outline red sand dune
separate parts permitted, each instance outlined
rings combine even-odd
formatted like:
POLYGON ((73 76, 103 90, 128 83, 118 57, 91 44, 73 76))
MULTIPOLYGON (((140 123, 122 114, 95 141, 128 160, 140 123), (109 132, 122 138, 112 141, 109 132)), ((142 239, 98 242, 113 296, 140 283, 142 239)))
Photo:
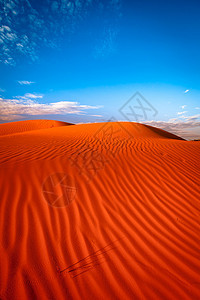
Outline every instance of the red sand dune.
POLYGON ((62 123, 48 121, 46 125, 41 121, 18 122, 0 125, 0 132, 5 135, 0 137, 0 222, 1 238, 0 299, 163 299, 200 299, 200 191, 199 187, 200 171, 200 144, 192 141, 185 141, 171 134, 159 129, 136 123, 118 123, 90 124, 66 126, 62 123))
POLYGON ((61 126, 73 125, 74 124, 59 121, 49 120, 31 120, 27 121, 15 122, 10 123, 0 124, 0 136, 5 135, 18 133, 35 130, 43 129, 61 126))

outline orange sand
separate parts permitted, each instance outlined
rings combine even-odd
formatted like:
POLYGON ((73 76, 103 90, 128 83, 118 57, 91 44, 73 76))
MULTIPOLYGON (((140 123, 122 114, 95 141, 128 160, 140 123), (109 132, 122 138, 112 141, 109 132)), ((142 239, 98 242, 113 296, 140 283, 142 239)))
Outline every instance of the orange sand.
POLYGON ((124 299, 200 299, 200 160, 200 142, 185 141, 165 131, 137 123, 120 123, 72 125, 54 121, 37 120, 11 123, 0 125, 0 229, 1 233, 0 254, 1 259, 0 278, 0 299, 7 299, 124 299))
POLYGON ((5 135, 19 133, 23 132, 28 131, 43 129, 61 126, 72 125, 71 123, 67 123, 58 121, 50 120, 28 120, 30 121, 25 121, 8 123, 0 124, 0 136, 5 135))

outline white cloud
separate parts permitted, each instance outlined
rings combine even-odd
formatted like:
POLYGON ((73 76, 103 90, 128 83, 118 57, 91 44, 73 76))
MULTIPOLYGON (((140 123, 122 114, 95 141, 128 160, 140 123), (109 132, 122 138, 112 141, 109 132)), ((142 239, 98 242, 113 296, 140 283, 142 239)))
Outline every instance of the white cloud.
POLYGON ((184 138, 189 139, 200 138, 200 115, 194 115, 192 116, 183 116, 184 120, 176 119, 178 118, 171 119, 165 122, 166 121, 153 121, 155 120, 149 121, 144 122, 142 123, 160 128, 167 131, 184 138))
POLYGON ((15 62, 13 58, 11 57, 6 57, 8 58, 4 60, 4 64, 12 66, 15 66, 15 62))
POLYGON ((6 39, 10 41, 15 41, 17 39, 17 35, 14 33, 7 33, 5 36, 6 39))
POLYGON ((30 85, 36 82, 28 81, 19 81, 17 82, 21 85, 30 85))
POLYGON ((200 118, 200 114, 196 114, 198 115, 188 116, 183 116, 184 120, 185 118, 187 122, 190 121, 194 120, 192 121, 197 120, 200 118))
POLYGON ((200 107, 195 107, 195 109, 200 109, 200 107))
MULTIPOLYGON (((66 114, 84 114, 86 109, 97 109, 102 106, 81 105, 77 102, 64 101, 48 103, 39 103, 33 98, 25 98, 24 97, 17 99, 4 99, 0 98, 0 109, 1 113, 0 120, 11 120, 16 119, 17 115, 19 120, 24 115, 28 116, 29 115, 43 115, 66 114)), ((27 94, 25 95, 33 95, 31 94, 27 94)))
POLYGON ((184 91, 184 93, 188 93, 189 91, 189 89, 188 89, 184 91))
POLYGON ((23 96, 16 96, 15 98, 24 100, 33 99, 42 99, 43 97, 43 95, 34 94, 30 93, 27 93, 23 96))
POLYGON ((0 121, 9 121, 20 120, 18 119, 23 118, 19 115, 12 115, 12 118, 8 115, 9 116, 3 115, 1 116, 0 117, 0 121))
POLYGON ((187 111, 182 111, 184 112, 177 112, 177 115, 181 115, 187 113, 187 111))
POLYGON ((2 32, 6 31, 10 32, 11 31, 10 27, 3 25, 0 27, 0 31, 2 32))
POLYGON ((182 105, 181 108, 183 109, 188 105, 182 105))

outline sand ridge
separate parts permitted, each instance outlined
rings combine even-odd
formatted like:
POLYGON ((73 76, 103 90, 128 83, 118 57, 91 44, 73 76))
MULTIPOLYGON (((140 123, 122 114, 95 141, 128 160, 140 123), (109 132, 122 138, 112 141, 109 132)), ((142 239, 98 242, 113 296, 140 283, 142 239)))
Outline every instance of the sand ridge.
MULTIPOLYGON (((163 299, 199 299, 200 291, 200 191, 199 187, 200 171, 200 143, 185 140, 157 128, 137 123, 122 122, 86 124, 54 127, 41 125, 39 120, 39 125, 28 131, 21 129, 20 134, 9 134, 14 130, 9 128, 9 124, 1 124, 7 126, 7 135, 0 136, 0 185, 1 189, 0 206, 1 216, 0 220, 1 244, 0 298, 5 299, 163 299)), ((25 128, 33 128, 27 120, 25 128)), ((21 121, 16 127, 23 127, 21 121)))

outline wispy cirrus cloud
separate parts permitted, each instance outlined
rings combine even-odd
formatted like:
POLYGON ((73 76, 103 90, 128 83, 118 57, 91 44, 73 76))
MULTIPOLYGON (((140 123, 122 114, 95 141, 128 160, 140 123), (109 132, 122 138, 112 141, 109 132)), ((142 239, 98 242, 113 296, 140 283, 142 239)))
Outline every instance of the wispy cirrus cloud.
POLYGON ((115 52, 116 48, 115 49, 116 38, 118 33, 117 30, 111 27, 109 28, 105 27, 102 33, 102 37, 96 41, 96 45, 94 49, 94 57, 97 58, 102 57, 104 58, 115 52))
MULTIPOLYGON (((40 46, 45 46, 53 48, 58 48, 61 41, 72 35, 77 29, 81 22, 86 19, 95 12, 98 16, 103 11, 107 11, 111 15, 116 17, 119 16, 119 10, 121 6, 121 0, 111 0, 105 1, 101 0, 97 2, 94 0, 77 0, 73 1, 59 0, 46 0, 37 2, 26 0, 0 0, 0 19, 1 23, 0 28, 0 62, 9 65, 14 66, 21 56, 24 56, 34 61, 38 59, 39 51, 40 46)), ((109 17, 105 20, 105 14, 103 20, 110 28, 114 25, 109 17)), ((110 45, 111 38, 109 31, 105 40, 105 44, 110 45)))
POLYGON ((81 115, 87 113, 84 111, 91 109, 97 109, 101 107, 101 106, 82 105, 77 102, 67 101, 63 101, 48 103, 38 103, 36 100, 36 95, 32 94, 26 94, 26 96, 18 97, 18 99, 6 99, 0 98, 0 110, 1 114, 0 116, 0 120, 6 120, 10 121, 22 118, 26 116, 49 115, 53 115, 76 114, 81 115), (28 98, 27 95, 33 96, 28 98))
POLYGON ((183 92, 186 93, 190 92, 189 91, 189 89, 187 89, 183 92))
POLYGON ((16 63, 16 57, 21 55, 25 55, 30 57, 33 61, 37 59, 37 56, 35 50, 35 42, 32 40, 25 34, 20 34, 20 33, 16 31, 14 22, 12 23, 8 16, 6 23, 10 25, 4 25, 0 26, 0 62, 5 63, 3 64, 14 66, 16 63))
POLYGON ((36 82, 28 81, 19 81, 17 82, 21 85, 30 85, 35 83, 36 82))

